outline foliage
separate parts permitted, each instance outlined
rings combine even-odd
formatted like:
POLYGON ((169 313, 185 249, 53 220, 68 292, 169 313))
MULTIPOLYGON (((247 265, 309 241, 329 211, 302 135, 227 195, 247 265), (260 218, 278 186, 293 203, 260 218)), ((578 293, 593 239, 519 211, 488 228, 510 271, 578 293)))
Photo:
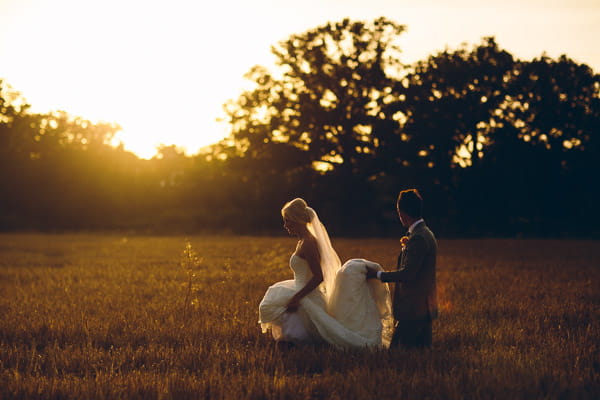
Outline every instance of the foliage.
POLYGON ((548 221, 552 218, 559 231, 567 230, 573 216, 568 210, 581 200, 586 206, 578 209, 595 223, 600 215, 592 204, 600 199, 600 191, 588 183, 599 171, 598 163, 588 156, 597 153, 597 134, 600 128, 600 76, 562 55, 557 61, 544 56, 532 61, 517 60, 506 50, 500 49, 493 38, 485 38, 481 44, 443 51, 413 65, 402 65, 395 44, 404 27, 382 18, 370 23, 343 21, 336 24, 327 24, 289 38, 273 48, 281 77, 259 66, 247 74, 256 86, 227 105, 239 158, 249 158, 248 168, 271 176, 302 167, 319 171, 305 187, 297 186, 309 200, 327 211, 333 222, 330 226, 340 232, 388 232, 395 219, 391 211, 398 188, 418 187, 427 200, 427 216, 446 234, 503 234, 548 232, 548 221), (282 151, 291 147, 295 153, 291 156, 282 151), (272 169, 259 168, 268 163, 272 169))
POLYGON ((395 82, 388 74, 398 68, 400 51, 395 42, 404 27, 384 18, 380 18, 371 23, 353 22, 347 19, 337 23, 330 23, 301 34, 293 35, 272 48, 282 76, 278 79, 263 67, 255 67, 246 76, 256 84, 256 89, 243 93, 236 102, 229 103, 226 108, 229 114, 233 137, 240 146, 254 158, 281 151, 280 143, 301 150, 303 162, 325 169, 346 168, 365 176, 364 168, 375 156, 375 150, 379 145, 374 129, 385 117, 382 108, 396 97, 394 92, 395 82))
POLYGON ((411 65, 403 64, 398 41, 406 27, 385 18, 365 22, 346 19, 297 33, 272 46, 277 65, 271 71, 262 65, 252 68, 246 76, 254 86, 225 105, 232 136, 190 157, 174 146, 162 146, 153 160, 142 160, 110 143, 119 127, 114 124, 92 122, 60 112, 33 114, 24 98, 6 84, 0 84, 0 230, 48 230, 114 229, 153 232, 230 232, 255 234, 281 232, 279 208, 293 197, 302 196, 317 210, 331 231, 336 234, 389 236, 401 234, 395 210, 395 198, 400 189, 416 186, 424 196, 427 222, 442 236, 564 236, 595 237, 600 235, 600 188, 594 184, 600 172, 600 75, 564 55, 555 60, 544 55, 532 60, 520 60, 498 46, 494 38, 485 38, 479 44, 444 50, 411 65))
MULTIPOLYGON (((340 351, 326 347, 305 347, 279 352, 270 337, 262 334, 257 319, 257 305, 269 284, 292 277, 286 263, 294 247, 293 239, 259 237, 174 237, 99 235, 48 235, 0 234, 0 397, 4 399, 29 398, 95 398, 191 399, 202 398, 245 399, 268 398, 396 398, 400 399, 431 398, 457 399, 468 398, 598 398, 600 394, 599 294, 597 288, 599 247, 592 241, 477 240, 440 240, 438 276, 441 316, 434 324, 434 345, 432 351, 340 351), (190 266, 196 274, 193 295, 201 304, 185 311, 180 308, 188 287, 188 276, 180 269, 188 257, 180 252, 187 242, 209 268, 190 266)), ((400 246, 396 240, 332 239, 342 259, 360 256, 393 266, 400 246)))

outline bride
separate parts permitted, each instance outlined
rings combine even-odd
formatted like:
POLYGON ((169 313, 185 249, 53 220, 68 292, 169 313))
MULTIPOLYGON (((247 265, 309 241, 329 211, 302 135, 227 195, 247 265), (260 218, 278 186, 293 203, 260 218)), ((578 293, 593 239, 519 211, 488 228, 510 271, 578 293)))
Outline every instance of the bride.
POLYGON ((387 330, 383 328, 391 322, 391 302, 388 285, 378 280, 366 280, 366 267, 382 270, 381 265, 361 259, 351 259, 342 266, 338 256, 331 244, 326 230, 313 209, 309 207, 303 199, 297 198, 285 204, 282 210, 285 230, 299 238, 295 252, 290 257, 290 267, 294 274, 294 279, 276 283, 268 288, 259 306, 259 318, 263 333, 270 331, 276 341, 298 344, 305 343, 328 343, 337 347, 346 348, 380 347, 388 345, 387 330))

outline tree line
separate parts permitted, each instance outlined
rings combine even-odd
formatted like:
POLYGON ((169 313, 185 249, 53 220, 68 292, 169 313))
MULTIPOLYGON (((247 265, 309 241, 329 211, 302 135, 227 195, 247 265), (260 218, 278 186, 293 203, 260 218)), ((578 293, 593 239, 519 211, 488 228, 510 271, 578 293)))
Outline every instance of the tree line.
POLYGON ((288 200, 300 195, 313 205, 330 230, 337 235, 384 236, 402 233, 395 214, 395 198, 400 189, 416 186, 424 197, 425 217, 437 233, 444 236, 598 236, 600 223, 599 200, 600 76, 589 67, 564 56, 554 59, 544 55, 532 60, 520 60, 498 46, 493 38, 484 38, 479 44, 441 51, 413 64, 403 64, 398 39, 406 28, 386 18, 369 21, 341 20, 291 36, 271 47, 276 59, 276 67, 255 66, 245 75, 254 85, 224 105, 231 132, 229 137, 191 157, 173 146, 163 146, 152 160, 143 160, 110 142, 119 128, 116 124, 95 123, 60 112, 33 114, 24 99, 6 84, 0 85, 0 226, 7 230, 22 229, 60 230, 111 229, 174 232, 281 233, 280 207, 288 200))

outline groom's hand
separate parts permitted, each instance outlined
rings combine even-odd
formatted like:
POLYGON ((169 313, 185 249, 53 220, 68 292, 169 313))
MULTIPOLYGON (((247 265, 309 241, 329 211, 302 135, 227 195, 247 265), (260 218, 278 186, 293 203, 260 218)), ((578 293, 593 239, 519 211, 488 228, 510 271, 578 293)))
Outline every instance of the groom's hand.
POLYGON ((376 279, 377 277, 377 270, 374 269, 369 267, 366 267, 366 279, 376 279))

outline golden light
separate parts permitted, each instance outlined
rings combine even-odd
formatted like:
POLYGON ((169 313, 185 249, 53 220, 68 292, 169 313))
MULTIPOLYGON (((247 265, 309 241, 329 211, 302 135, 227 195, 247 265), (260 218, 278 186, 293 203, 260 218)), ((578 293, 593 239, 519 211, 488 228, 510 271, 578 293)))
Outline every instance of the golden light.
POLYGON ((232 14, 224 3, 211 4, 210 13, 220 17, 209 19, 203 3, 186 1, 146 2, 113 0, 92 2, 72 0, 59 0, 52 2, 25 0, 12 5, 12 32, 20 33, 10 49, 21 65, 9 73, 9 83, 26 97, 35 113, 58 109, 95 121, 116 122, 124 129, 115 136, 114 144, 123 143, 124 147, 145 158, 153 157, 159 144, 174 144, 190 153, 223 138, 227 132, 227 125, 216 120, 224 115, 221 107, 228 99, 237 97, 244 83, 243 74, 254 64, 269 62, 269 46, 257 40, 260 51, 250 45, 243 51, 234 45, 241 32, 231 29, 244 15, 232 14), (222 24, 226 15, 229 24, 222 24))
MULTIPOLYGON (((236 98, 244 84, 243 75, 255 64, 271 66, 270 46, 294 34, 346 17, 359 20, 371 20, 383 15, 409 28, 400 41, 403 62, 414 62, 446 47, 457 48, 462 42, 477 43, 483 36, 496 36, 500 45, 520 57, 535 57, 546 51, 551 57, 566 53, 581 61, 600 62, 600 56, 593 42, 598 26, 595 16, 600 7, 592 0, 577 0, 564 6, 546 7, 533 2, 520 2, 518 7, 498 4, 494 6, 494 19, 490 21, 488 8, 475 1, 449 5, 428 1, 413 5, 384 1, 375 2, 307 0, 291 11, 287 3, 268 0, 213 2, 209 3, 192 0, 1 0, 0 5, 0 76, 25 96, 32 106, 32 111, 44 112, 60 110, 94 121, 99 120, 121 124, 123 130, 115 139, 143 157, 152 157, 158 144, 174 144, 194 154, 198 148, 221 139, 228 127, 215 121, 221 114, 221 106, 229 99, 236 98)), ((402 120, 405 116, 398 115, 394 119, 402 120)))

